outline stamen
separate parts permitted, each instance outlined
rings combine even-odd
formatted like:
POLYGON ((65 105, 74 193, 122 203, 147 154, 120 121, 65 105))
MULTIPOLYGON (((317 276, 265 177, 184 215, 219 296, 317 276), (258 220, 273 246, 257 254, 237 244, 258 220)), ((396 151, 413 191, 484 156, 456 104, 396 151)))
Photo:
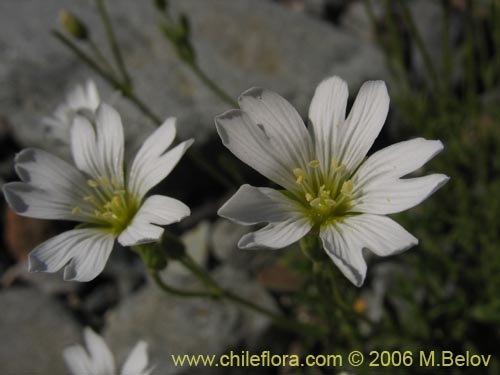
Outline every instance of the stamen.
POLYGON ((116 188, 116 189, 120 187, 120 185, 118 181, 115 177, 112 177, 111 180, 112 185, 116 188))
POLYGON ((349 181, 344 182, 341 189, 341 193, 342 193, 347 196, 350 196, 352 193, 353 189, 353 185, 352 180, 347 180, 349 181))
POLYGON ((309 167, 313 168, 317 168, 321 165, 320 164, 319 160, 318 160, 314 159, 316 160, 312 160, 308 163, 309 167))
POLYGON ((101 176, 99 176, 98 179, 101 184, 104 188, 109 190, 110 186, 109 182, 108 181, 105 177, 101 176))
POLYGON ((302 185, 305 176, 305 172, 303 169, 299 168, 296 168, 292 170, 293 173, 297 179, 296 178, 296 183, 300 185, 302 185))
POLYGON ((319 198, 314 198, 316 199, 313 199, 310 203, 311 206, 315 208, 318 208, 320 206, 320 202, 321 203, 319 198))
POLYGON ((305 197, 308 203, 309 202, 313 200, 313 196, 309 193, 307 193, 306 192, 305 197))
POLYGON ((346 166, 345 164, 338 164, 338 161, 336 159, 332 159, 331 166, 334 172, 339 172, 345 170, 346 166))
POLYGON ((97 188, 98 187, 98 183, 94 180, 90 179, 88 181, 87 179, 87 183, 90 187, 94 188, 97 188))
POLYGON ((305 173, 303 169, 299 168, 295 168, 294 170, 293 168, 293 173, 296 177, 303 176, 304 176, 305 173))
POLYGON ((71 213, 74 215, 79 214, 81 211, 80 207, 76 206, 74 208, 73 206, 71 213))
POLYGON ((332 199, 325 199, 325 202, 327 206, 332 207, 336 205, 336 201, 332 199))

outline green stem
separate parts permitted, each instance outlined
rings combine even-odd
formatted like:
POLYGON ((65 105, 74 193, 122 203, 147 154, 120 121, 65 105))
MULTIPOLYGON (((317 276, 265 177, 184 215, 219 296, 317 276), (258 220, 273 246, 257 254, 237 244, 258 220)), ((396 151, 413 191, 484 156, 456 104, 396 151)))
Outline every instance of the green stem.
POLYGON ((210 78, 206 74, 199 66, 197 62, 193 61, 193 62, 186 62, 188 65, 201 81, 221 99, 229 105, 233 107, 238 107, 238 103, 210 78))
POLYGON ((262 314, 270 318, 275 325, 292 332, 307 336, 312 336, 319 337, 323 335, 323 331, 318 327, 302 323, 295 320, 289 319, 282 315, 273 312, 264 307, 247 300, 228 290, 223 288, 201 267, 187 254, 178 260, 212 291, 212 297, 225 299, 246 308, 262 314))
POLYGON ((406 0, 398 0, 401 7, 403 16, 411 34, 414 37, 417 48, 418 48, 423 59, 424 64, 431 80, 433 84, 438 85, 439 82, 438 77, 433 64, 429 53, 420 33, 417 28, 413 18, 406 2, 406 0))
POLYGON ((157 270, 150 270, 151 277, 159 288, 166 293, 181 297, 213 297, 212 293, 208 292, 200 291, 189 291, 183 290, 170 286, 162 279, 157 270))
POLYGON ((110 19, 105 6, 103 0, 95 0, 102 20, 104 25, 108 41, 115 60, 120 71, 126 87, 131 87, 131 79, 127 71, 119 46, 116 39, 110 19))
POLYGON ((104 55, 95 43, 90 39, 86 40, 91 50, 100 62, 109 73, 110 74, 114 76, 114 70, 113 68, 104 55))
POLYGON ((372 327, 374 326, 374 322, 364 315, 354 311, 352 307, 345 302, 341 295, 340 291, 338 287, 338 283, 336 282, 334 273, 334 268, 330 265, 326 268, 328 268, 328 272, 332 289, 334 299, 336 303, 340 308, 344 312, 348 315, 354 316, 354 317, 362 320, 372 327))
POLYGON ((98 64, 89 56, 75 44, 63 34, 56 30, 51 30, 52 35, 68 48, 87 65, 97 73, 103 77, 109 83, 116 89, 118 89, 123 92, 121 82, 116 79, 111 73, 104 69, 98 64))

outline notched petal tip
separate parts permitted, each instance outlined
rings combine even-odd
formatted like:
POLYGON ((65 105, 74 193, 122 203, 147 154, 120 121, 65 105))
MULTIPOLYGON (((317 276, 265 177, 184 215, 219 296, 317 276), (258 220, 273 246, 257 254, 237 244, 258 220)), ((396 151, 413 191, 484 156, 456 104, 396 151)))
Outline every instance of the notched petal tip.
POLYGON ((244 113, 245 112, 240 109, 231 109, 215 117, 215 121, 217 125, 218 124, 222 122, 227 120, 231 120, 236 117, 241 117, 244 113))
POLYGON ((36 257, 36 256, 33 252, 29 254, 28 263, 28 271, 31 272, 45 272, 48 268, 46 264, 42 261, 36 257))
POLYGON ((222 141, 225 146, 229 145, 230 141, 230 138, 225 128, 229 124, 227 123, 237 118, 243 117, 244 113, 241 109, 231 109, 215 117, 216 129, 222 141))
POLYGON ((266 90, 264 88, 260 87, 253 87, 243 92, 238 98, 238 103, 239 103, 246 97, 251 97, 260 100, 262 99, 262 97, 266 90))
POLYGON ((34 188, 26 184, 17 182, 12 182, 14 183, 9 183, 4 185, 2 189, 6 200, 9 207, 13 209, 16 213, 21 214, 25 213, 29 207, 27 203, 20 196, 16 194, 16 190, 24 192, 31 192, 35 190, 34 188))
POLYGON ((19 164, 32 162, 36 162, 36 154, 37 150, 32 148, 27 148, 17 153, 14 160, 15 164, 19 164))
POLYGON ((241 237, 237 244, 238 248, 244 250, 253 250, 266 249, 266 247, 257 245, 254 240, 254 236, 253 233, 249 233, 241 237))

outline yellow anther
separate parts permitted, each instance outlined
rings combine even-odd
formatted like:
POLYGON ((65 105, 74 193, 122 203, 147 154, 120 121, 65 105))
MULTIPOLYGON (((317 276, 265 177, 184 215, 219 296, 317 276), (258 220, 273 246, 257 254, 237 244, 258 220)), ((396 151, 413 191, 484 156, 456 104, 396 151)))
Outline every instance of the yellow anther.
POLYGON ((112 200, 112 204, 116 206, 117 207, 119 207, 121 205, 121 201, 119 196, 115 195, 116 196, 113 196, 112 200))
POLYGON ((326 191, 320 191, 320 197, 324 199, 329 199, 330 197, 330 191, 328 190, 326 191))
POLYGON ((325 199, 325 202, 327 206, 332 207, 336 205, 336 201, 332 199, 325 199))
POLYGON ((108 181, 105 177, 101 176, 99 176, 98 179, 101 184, 105 189, 109 189, 110 187, 110 185, 108 181))
POLYGON ((89 196, 85 196, 83 197, 84 201, 89 202, 95 202, 95 197, 91 195, 87 195, 89 196))
POLYGON ((302 175, 298 175, 300 176, 297 176, 296 183, 300 185, 302 185, 304 177, 302 175))
POLYGON ((321 165, 320 164, 319 160, 312 160, 308 163, 309 167, 313 168, 317 168, 321 165))
POLYGON ((308 203, 309 202, 313 200, 313 196, 309 193, 307 193, 306 192, 305 197, 308 203))
POLYGON ((87 180, 88 187, 89 186, 91 187, 94 188, 98 187, 98 183, 94 180, 91 179, 87 180))
POLYGON ((101 215, 105 218, 112 218, 116 216, 111 212, 105 212, 101 215))
POLYGON ((318 208, 319 207, 321 203, 319 198, 314 198, 316 199, 313 199, 310 203, 311 206, 315 208, 318 208))
POLYGON ((347 180, 349 181, 344 182, 341 189, 341 193, 348 196, 352 194, 353 189, 353 185, 352 180, 347 180))
POLYGON ((96 209, 95 211, 94 209, 94 215, 97 217, 101 216, 101 212, 96 209))
POLYGON ((300 168, 296 168, 294 169, 293 170, 293 174, 297 177, 302 176, 302 178, 305 174, 304 170, 300 168))
POLYGON ((336 172, 342 171, 346 168, 345 164, 338 164, 338 161, 336 159, 332 159, 331 166, 331 167, 335 173, 336 172))
POLYGON ((80 207, 76 206, 74 207, 73 208, 71 212, 74 215, 79 214, 81 211, 80 207))

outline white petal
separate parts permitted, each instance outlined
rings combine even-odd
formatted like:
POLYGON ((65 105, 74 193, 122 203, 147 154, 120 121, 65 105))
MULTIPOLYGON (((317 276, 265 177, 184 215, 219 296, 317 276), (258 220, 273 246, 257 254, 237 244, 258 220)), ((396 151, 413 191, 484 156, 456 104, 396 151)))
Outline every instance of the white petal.
POLYGON ((352 211, 365 213, 382 214, 388 214, 401 212, 417 205, 429 197, 449 180, 448 176, 441 174, 434 174, 426 176, 415 178, 391 180, 383 180, 379 183, 366 184, 357 192, 358 196, 353 199, 353 207, 352 211))
POLYGON ((104 167, 104 175, 110 182, 113 178, 123 185, 124 175, 123 164, 124 152, 124 140, 123 127, 120 115, 114 108, 104 103, 99 106, 96 116, 97 151, 104 167))
POLYGON ((297 216, 300 210, 294 202, 278 191, 270 188, 258 188, 246 184, 241 186, 237 192, 217 211, 219 215, 243 225, 250 225, 262 222, 280 222, 297 216))
POLYGON ((370 250, 379 256, 387 256, 402 252, 418 244, 418 239, 416 238, 395 221, 383 215, 363 214, 350 217, 345 220, 344 224, 349 226, 353 231, 357 231, 362 238, 366 248, 370 250))
MULTIPOLYGON (((82 201, 83 197, 89 194, 84 175, 70 164, 59 158, 41 150, 28 148, 16 155, 15 162, 16 171, 22 181, 28 183, 31 187, 22 186, 21 190, 28 192, 20 195, 29 195, 24 199, 18 194, 17 200, 10 196, 11 204, 16 200, 19 204, 19 199, 25 202, 28 201, 32 202, 34 206, 47 207, 47 211, 51 211, 57 207, 61 207, 63 211, 55 217, 42 214, 35 217, 62 219, 71 220, 85 220, 81 215, 70 215, 72 208, 77 205, 86 207, 86 203, 82 201), (43 190, 41 200, 30 195, 29 190, 43 190)), ((22 215, 30 216, 28 211, 22 215)), ((12 185, 8 190, 12 189, 16 185, 12 185)))
POLYGON ((86 185, 86 181, 83 174, 72 165, 61 159, 43 150, 27 148, 17 154, 15 160, 15 169, 21 180, 37 188, 50 191, 55 192, 65 201, 72 201, 76 202, 89 193, 86 185))
POLYGON ((95 111, 96 111, 100 103, 100 97, 95 83, 93 80, 89 79, 86 84, 86 92, 87 106, 90 110, 95 111))
POLYGON ((333 155, 339 162, 346 165, 348 171, 352 171, 359 165, 366 155, 379 133, 385 122, 389 108, 390 101, 384 81, 370 81, 364 83, 360 89, 349 115, 345 122, 340 126, 341 134, 341 146, 338 155, 333 155))
POLYGON ((163 229, 157 225, 167 225, 181 220, 190 214, 190 209, 183 203, 175 199, 158 195, 154 195, 147 198, 140 208, 127 228, 122 232, 118 238, 119 243, 124 246, 132 246, 137 244, 157 241, 163 233, 163 229))
POLYGON ((171 150, 165 153, 165 151, 170 145, 175 137, 175 118, 169 118, 163 125, 150 135, 136 155, 129 173, 129 188, 133 195, 140 199, 153 187, 163 180, 169 174, 179 161, 193 142, 193 140, 188 140, 179 144, 171 150))
POLYGON ((106 343, 102 337, 94 332, 91 328, 86 327, 84 331, 84 337, 87 349, 90 355, 90 358, 96 371, 96 374, 103 375, 115 375, 115 368, 114 359, 112 354, 106 343))
POLYGON ((58 190, 50 191, 39 189, 29 184, 21 182, 13 182, 3 185, 3 192, 9 206, 18 214, 24 216, 43 219, 66 220, 74 220, 85 221, 85 216, 78 214, 72 214, 72 209, 78 204, 71 199, 71 194, 64 190, 58 190))
POLYGON ((92 374, 96 373, 92 363, 87 353, 84 348, 80 345, 74 345, 64 349, 63 353, 63 357, 66 364, 69 369, 70 373, 73 375, 92 374))
POLYGON ((142 375, 146 370, 148 364, 147 343, 143 341, 138 342, 129 355, 124 364, 120 375, 142 375))
POLYGON ((362 253, 363 249, 367 249, 380 256, 386 256, 404 251, 418 244, 418 240, 397 223, 389 218, 378 215, 363 214, 349 217, 338 223, 322 227, 320 235, 326 252, 347 278, 358 287, 362 285, 365 277, 367 268, 362 253))
POLYGON ((263 228, 255 232, 249 233, 243 236, 238 243, 238 247, 242 249, 257 249, 261 248, 276 249, 283 248, 296 242, 310 231, 312 224, 305 217, 300 219, 291 219, 284 222, 274 223, 269 224, 263 228))
POLYGON ((325 250, 334 263, 347 278, 355 285, 359 287, 363 284, 366 274, 367 266, 362 253, 363 241, 359 233, 348 226, 340 223, 321 227, 320 236, 325 250))
POLYGON ((440 141, 434 140, 426 140, 422 138, 418 138, 391 145, 371 155, 360 167, 353 178, 354 188, 354 194, 356 194, 356 189, 361 188, 366 185, 379 182, 384 179, 389 179, 392 181, 396 178, 402 177, 416 170, 421 167, 443 149, 443 145, 440 141))
POLYGON ((176 135, 176 119, 172 117, 165 120, 163 124, 150 134, 141 147, 134 160, 134 163, 141 165, 147 164, 151 162, 162 155, 172 143, 176 135))
POLYGON ((217 131, 223 143, 233 154, 267 178, 287 189, 292 190, 296 187, 293 169, 298 166, 289 160, 289 155, 285 154, 278 148, 274 147, 269 136, 265 131, 263 127, 258 125, 244 112, 240 110, 230 110, 215 118, 217 131))
POLYGON ((67 94, 66 99, 67 109, 76 111, 76 110, 84 108, 88 108, 88 100, 87 96, 86 87, 80 85, 77 85, 67 94))
POLYGON ((269 139, 273 148, 286 157, 287 164, 302 168, 306 166, 311 159, 312 155, 311 142, 310 136, 301 117, 290 103, 279 95, 271 91, 260 88, 251 88, 243 93, 238 99, 241 109, 248 114, 255 124, 262 128, 269 139))
POLYGON ((32 272, 55 272, 65 266, 64 280, 88 281, 96 277, 103 269, 113 247, 114 238, 111 234, 95 229, 75 229, 63 233, 46 241, 38 246, 30 253, 29 260, 29 270, 32 272))
POLYGON ((71 149, 74 161, 77 168, 95 178, 99 176, 103 176, 104 167, 98 153, 97 146, 96 133, 94 127, 86 117, 82 116, 76 116, 71 127, 71 149))
POLYGON ((333 150, 337 150, 340 146, 339 142, 340 134, 339 128, 345 120, 345 116, 348 97, 348 89, 347 84, 340 78, 336 76, 323 80, 317 87, 309 109, 309 119, 313 132, 316 152, 317 156, 323 167, 329 168, 333 154, 333 150))

